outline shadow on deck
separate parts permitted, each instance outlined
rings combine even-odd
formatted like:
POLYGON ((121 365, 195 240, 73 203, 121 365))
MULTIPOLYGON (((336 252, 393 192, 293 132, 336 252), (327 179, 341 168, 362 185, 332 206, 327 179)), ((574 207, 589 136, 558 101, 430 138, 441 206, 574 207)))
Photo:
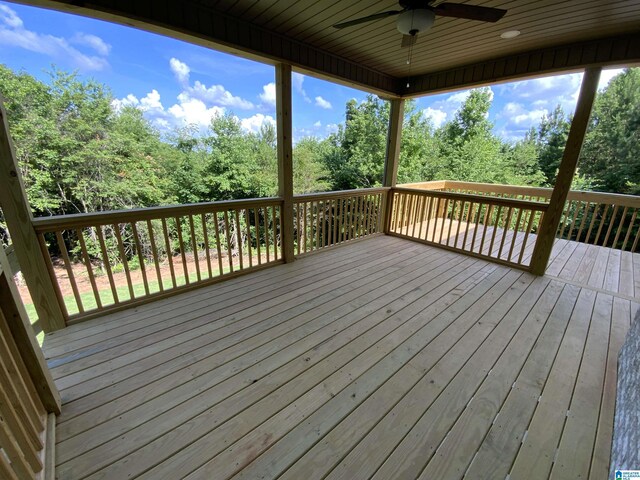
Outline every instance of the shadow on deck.
POLYGON ((477 479, 607 478, 615 399, 617 353, 640 301, 640 255, 558 240, 547 276, 541 277, 469 256, 389 236, 375 237, 303 257, 296 261, 76 325, 46 336, 44 349, 65 404, 57 423, 56 472, 60 479, 99 478, 321 478, 477 479))

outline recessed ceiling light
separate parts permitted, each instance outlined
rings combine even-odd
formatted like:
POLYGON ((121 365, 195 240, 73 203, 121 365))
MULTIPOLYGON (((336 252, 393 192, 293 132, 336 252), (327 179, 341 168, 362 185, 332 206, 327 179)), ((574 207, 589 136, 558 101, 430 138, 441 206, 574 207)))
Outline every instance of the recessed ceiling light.
POLYGON ((509 31, 503 32, 500 36, 501 38, 506 39, 511 39, 517 37, 521 32, 517 30, 511 30, 509 31))

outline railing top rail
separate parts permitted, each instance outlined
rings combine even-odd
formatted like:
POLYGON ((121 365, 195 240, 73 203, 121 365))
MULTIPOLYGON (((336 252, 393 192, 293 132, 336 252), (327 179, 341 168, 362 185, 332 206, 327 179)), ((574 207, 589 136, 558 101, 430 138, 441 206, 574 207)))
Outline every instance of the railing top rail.
POLYGON ((99 225, 163 218, 168 218, 191 214, 209 213, 234 208, 248 208, 281 204, 283 200, 279 197, 268 197, 237 200, 233 200, 153 207, 101 212, 38 217, 33 220, 33 226, 37 233, 42 233, 64 228, 74 228, 99 225))
MULTIPOLYGON (((516 194, 547 198, 551 198, 552 188, 522 186, 461 181, 445 180, 447 181, 425 182, 421 182, 399 185, 398 188, 411 188, 428 190, 440 188, 451 189, 465 189, 498 194, 516 194)), ((640 196, 613 193, 589 191, 571 190, 568 195, 567 199, 571 200, 604 204, 610 204, 629 207, 640 208, 640 196)))
POLYGON ((294 201, 300 201, 304 202, 316 200, 320 200, 329 198, 333 199, 338 198, 353 197, 351 196, 370 194, 383 193, 388 191, 391 187, 378 187, 376 188, 354 189, 348 190, 313 193, 294 195, 294 201))
POLYGON ((523 208, 536 211, 546 211, 548 207, 548 203, 525 200, 512 199, 471 194, 419 189, 398 187, 394 187, 393 191, 417 194, 434 197, 445 198, 455 200, 460 200, 477 203, 500 205, 508 207, 523 208))

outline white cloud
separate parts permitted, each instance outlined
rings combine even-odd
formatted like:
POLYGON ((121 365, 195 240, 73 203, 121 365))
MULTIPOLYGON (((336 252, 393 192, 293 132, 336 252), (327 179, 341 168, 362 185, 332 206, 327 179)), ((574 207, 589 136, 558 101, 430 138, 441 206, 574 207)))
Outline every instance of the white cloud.
POLYGON ((194 85, 186 88, 184 92, 180 95, 188 95, 193 98, 216 105, 244 109, 249 109, 254 108, 253 103, 233 95, 221 85, 213 85, 208 87, 197 80, 194 85))
POLYGON ((307 103, 311 103, 312 101, 307 94, 303 87, 303 83, 305 78, 302 74, 294 72, 292 75, 292 85, 295 91, 299 93, 307 103))
POLYGON ((426 107, 428 108, 422 110, 423 116, 431 121, 435 128, 439 128, 445 121, 447 117, 447 112, 439 109, 435 109, 431 107, 426 107))
POLYGON ((254 133, 258 133, 263 124, 266 123, 271 124, 275 126, 276 122, 272 116, 261 114, 263 113, 258 113, 248 118, 242 119, 241 118, 240 122, 243 129, 250 132, 254 133))
POLYGON ((20 17, 16 13, 16 12, 9 7, 5 5, 0 5, 0 20, 8 26, 12 28, 18 29, 23 27, 23 22, 20 17))
POLYGON ((111 50, 111 45, 107 43, 99 37, 95 35, 78 32, 70 39, 70 42, 78 45, 85 46, 94 50, 100 55, 104 56, 108 56, 111 50))
POLYGON ((183 124, 194 124, 203 127, 208 127, 212 119, 225 113, 225 109, 219 106, 215 106, 208 108, 205 103, 197 99, 189 98, 187 99, 181 99, 180 103, 174 105, 167 110, 176 120, 182 120, 183 124))
POLYGON ((170 69, 174 74, 177 80, 181 83, 188 83, 190 73, 190 69, 187 64, 175 58, 170 58, 170 69))
POLYGON ((276 101, 275 83, 273 82, 263 86, 263 93, 260 94, 259 97, 264 103, 275 107, 276 101))
POLYGON ((13 9, 5 5, 0 5, 0 45, 15 47, 38 53, 71 63, 74 67, 84 71, 100 71, 108 67, 108 62, 105 58, 109 51, 110 46, 97 36, 91 35, 78 34, 70 39, 39 33, 26 29, 22 20, 13 9), (81 38, 85 40, 79 44, 83 47, 87 47, 99 54, 97 55, 85 54, 70 44, 78 42, 81 38))
POLYGON ((316 96, 315 99, 315 105, 321 107, 319 108, 327 109, 331 109, 332 107, 331 103, 320 96, 316 96))
POLYGON ((322 125, 320 121, 315 122, 313 125, 315 128, 320 128, 322 125))
POLYGON ((448 102, 463 103, 461 102, 467 101, 466 100, 470 94, 471 90, 465 90, 456 93, 448 97, 446 100, 448 102))

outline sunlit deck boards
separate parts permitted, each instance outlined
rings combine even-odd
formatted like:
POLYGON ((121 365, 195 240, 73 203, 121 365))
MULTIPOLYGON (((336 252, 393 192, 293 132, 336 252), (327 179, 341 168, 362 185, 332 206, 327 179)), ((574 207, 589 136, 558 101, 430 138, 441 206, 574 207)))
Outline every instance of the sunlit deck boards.
MULTIPOLYGON (((539 277, 456 253, 392 237, 378 236, 199 290, 65 329, 48 337, 44 346, 65 403, 57 427, 57 474, 60 479, 77 478, 332 478, 505 478, 606 478, 613 414, 617 349, 638 306, 632 295, 604 291, 614 280, 594 289, 549 276, 539 277)), ((623 282, 621 266, 617 291, 623 282)))

